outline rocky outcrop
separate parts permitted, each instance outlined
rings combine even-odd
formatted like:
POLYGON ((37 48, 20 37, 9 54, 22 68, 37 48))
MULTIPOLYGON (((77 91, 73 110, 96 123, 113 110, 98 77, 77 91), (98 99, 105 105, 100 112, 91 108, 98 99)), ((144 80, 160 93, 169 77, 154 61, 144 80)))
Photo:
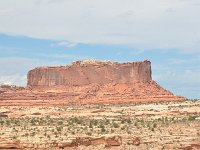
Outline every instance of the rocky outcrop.
POLYGON ((128 145, 132 145, 139 146, 141 143, 141 138, 137 137, 132 137, 130 140, 129 138, 128 145))
POLYGON ((199 150, 200 148, 200 142, 196 142, 198 143, 191 144, 185 147, 180 148, 180 149, 185 150, 199 150))
POLYGON ((107 137, 105 141, 106 141, 106 145, 104 146, 109 147, 114 146, 118 146, 122 145, 122 137, 120 136, 114 136, 110 137, 107 137))
POLYGON ((113 136, 101 137, 78 137, 70 139, 69 140, 64 142, 58 143, 58 147, 61 148, 71 147, 84 146, 88 146, 92 145, 93 146, 100 145, 104 145, 105 147, 109 147, 118 146, 122 145, 122 137, 117 135, 113 136))
POLYGON ((15 141, 0 141, 0 149, 21 149, 22 147, 19 140, 15 141))
POLYGON ((0 86, 0 94, 5 92, 12 91, 22 90, 26 88, 22 87, 20 87, 13 85, 9 85, 3 84, 1 85, 0 86))
POLYGON ((56 86, 60 85, 69 86, 80 86, 92 84, 97 84, 120 83, 129 83, 146 82, 151 81, 151 65, 150 61, 145 60, 147 61, 139 62, 125 63, 121 63, 106 61, 79 61, 75 62, 71 65, 67 66, 55 67, 44 67, 36 68, 28 72, 28 81, 27 83, 29 87, 42 86, 56 86))
POLYGON ((183 100, 186 98, 178 96, 174 96, 171 92, 166 90, 153 81, 151 77, 151 65, 150 61, 146 61, 141 62, 123 63, 112 62, 108 61, 78 61, 73 63, 72 65, 59 67, 46 67, 36 68, 28 72, 28 83, 27 89, 22 89, 14 91, 5 91, 0 94, 0 100, 3 105, 5 99, 5 105, 10 105, 10 101, 9 103, 8 100, 20 100, 18 103, 22 105, 23 100, 28 100, 32 103, 30 100, 41 100, 43 102, 37 101, 39 106, 42 103, 50 103, 44 101, 53 100, 57 100, 51 103, 82 103, 86 104, 91 103, 117 103, 130 102, 153 101, 162 101, 183 100))
POLYGON ((105 147, 112 147, 121 146, 122 144, 122 137, 118 135, 109 135, 111 136, 93 137, 78 137, 70 138, 66 140, 60 142, 58 141, 49 141, 49 143, 29 143, 17 140, 15 141, 10 140, 6 141, 0 141, 0 149, 39 149, 44 149, 45 146, 45 149, 61 149, 76 148, 81 146, 90 147, 102 145, 105 147))

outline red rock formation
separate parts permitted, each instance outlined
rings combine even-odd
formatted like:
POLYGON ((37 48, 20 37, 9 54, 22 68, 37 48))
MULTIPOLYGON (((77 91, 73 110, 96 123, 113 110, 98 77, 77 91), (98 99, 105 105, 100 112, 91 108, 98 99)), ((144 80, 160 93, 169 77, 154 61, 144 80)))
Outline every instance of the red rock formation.
POLYGON ((7 140, 3 141, 4 140, 0 141, 0 149, 5 149, 3 150, 8 149, 21 149, 22 147, 22 145, 21 145, 19 140, 14 141, 16 140, 12 141, 14 140, 10 141, 5 141, 7 140))
POLYGON ((175 96, 170 92, 159 86, 156 82, 151 79, 151 65, 150 61, 137 62, 129 63, 115 63, 108 61, 104 62, 100 61, 78 61, 69 66, 55 67, 46 67, 36 68, 28 72, 28 87, 26 90, 22 89, 21 90, 11 91, 0 93, 0 99, 2 105, 11 105, 10 100, 19 100, 21 101, 16 101, 16 105, 24 105, 22 100, 25 100, 25 105, 29 103, 33 105, 37 103, 37 105, 49 104, 49 100, 56 100, 51 102, 52 104, 69 103, 82 103, 86 104, 91 103, 117 103, 130 102, 153 101, 162 101, 183 100, 186 98, 178 96, 175 96))
POLYGON ((114 146, 118 146, 122 145, 122 137, 120 136, 114 136, 110 137, 106 137, 106 145, 104 146, 109 147, 114 146))
POLYGON ((109 147, 118 146, 122 145, 122 138, 123 137, 119 136, 113 135, 115 136, 110 136, 104 137, 106 136, 100 137, 77 137, 64 142, 58 143, 58 147, 63 149, 69 147, 76 147, 84 145, 82 146, 88 146, 92 145, 94 146, 101 145, 101 144, 106 146, 104 147, 109 147))
POLYGON ((55 67, 46 67, 36 68, 28 72, 28 85, 29 87, 40 86, 56 86, 60 85, 71 86, 80 86, 92 84, 97 84, 120 83, 127 83, 146 82, 151 81, 151 65, 150 61, 145 60, 147 61, 142 62, 124 63, 115 63, 108 61, 104 62, 100 61, 78 61, 69 66, 55 67))

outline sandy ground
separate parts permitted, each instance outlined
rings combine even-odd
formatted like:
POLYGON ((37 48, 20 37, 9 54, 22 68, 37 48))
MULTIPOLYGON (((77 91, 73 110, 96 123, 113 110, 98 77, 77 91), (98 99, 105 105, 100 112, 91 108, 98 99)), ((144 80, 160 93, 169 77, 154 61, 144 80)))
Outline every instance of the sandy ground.
MULTIPOLYGON (((197 146, 200 142, 200 101, 163 102, 135 103, 107 104, 91 104, 86 105, 82 104, 64 103, 60 104, 57 102, 49 104, 48 101, 38 101, 33 105, 31 101, 28 104, 23 101, 19 101, 14 104, 8 102, 1 103, 0 110, 0 148, 7 146, 17 146, 22 149, 60 149, 59 145, 69 143, 73 139, 80 138, 94 138, 120 136, 122 140, 120 144, 118 140, 118 146, 112 143, 109 149, 157 149, 180 149, 188 146, 191 148, 192 144, 197 146)), ((68 146, 61 148, 68 149, 107 149, 105 142, 100 144, 91 144, 85 146, 84 142, 88 143, 85 141, 77 145, 68 147, 68 146)))

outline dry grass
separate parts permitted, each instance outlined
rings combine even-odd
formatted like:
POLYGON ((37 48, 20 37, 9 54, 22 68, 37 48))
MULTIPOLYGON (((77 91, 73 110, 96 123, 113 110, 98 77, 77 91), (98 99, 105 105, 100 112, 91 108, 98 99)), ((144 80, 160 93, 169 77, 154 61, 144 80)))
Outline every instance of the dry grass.
MULTIPOLYGON (((103 104, 87 105, 80 105, 76 104, 55 106, 56 107, 48 106, 0 106, 0 113, 5 115, 0 118, 0 141, 13 141, 18 140, 22 143, 27 143, 31 144, 35 143, 36 147, 46 148, 51 147, 52 142, 64 142, 75 137, 97 137, 115 135, 120 135, 123 140, 123 144, 117 148, 124 149, 178 149, 200 140, 200 101, 185 101, 183 102, 172 102, 150 103, 139 103, 117 104, 101 105, 103 104), (129 140, 133 137, 138 137, 142 140, 140 146, 129 145, 129 140)), ((93 145, 86 148, 83 149, 94 149, 93 145)))

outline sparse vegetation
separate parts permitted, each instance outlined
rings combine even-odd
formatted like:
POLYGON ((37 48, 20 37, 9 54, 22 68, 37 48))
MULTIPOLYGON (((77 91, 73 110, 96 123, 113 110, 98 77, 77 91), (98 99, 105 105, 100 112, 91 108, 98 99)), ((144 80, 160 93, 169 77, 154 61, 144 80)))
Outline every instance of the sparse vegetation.
POLYGON ((1 107, 0 110, 8 110, 8 117, 0 117, 0 140, 6 137, 10 137, 11 140, 33 141, 39 142, 52 141, 64 141, 71 137, 82 136, 100 137, 106 135, 122 135, 126 137, 137 135, 141 137, 149 137, 144 140, 153 139, 159 142, 153 144, 161 145, 165 142, 165 138, 169 137, 169 140, 174 141, 171 143, 176 143, 171 145, 182 145, 181 140, 177 142, 179 135, 192 137, 193 138, 199 138, 199 132, 200 120, 199 122, 200 113, 192 108, 200 107, 200 103, 196 102, 185 103, 169 102, 167 103, 137 103, 123 104, 95 105, 64 105, 53 107, 37 106, 39 107, 8 107, 10 106, 1 107), (90 113, 103 108, 103 111, 96 113, 90 113), (37 111, 39 115, 32 115, 37 111), (153 109, 149 108, 153 106, 153 109), (161 109, 158 107, 164 107, 161 109))

